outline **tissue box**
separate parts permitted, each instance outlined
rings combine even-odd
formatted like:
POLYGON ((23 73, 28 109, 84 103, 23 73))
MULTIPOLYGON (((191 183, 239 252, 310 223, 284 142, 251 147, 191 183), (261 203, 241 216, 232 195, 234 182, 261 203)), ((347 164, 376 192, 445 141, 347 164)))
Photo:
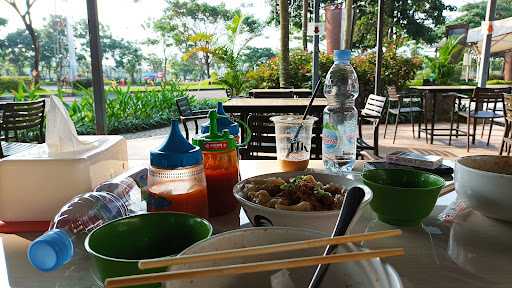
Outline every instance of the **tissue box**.
POLYGON ((46 145, 41 145, 37 148, 7 157, 0 161, 0 221, 42 221, 52 219, 62 206, 76 195, 91 191, 99 184, 118 175, 127 170, 128 165, 126 140, 121 136, 80 136, 80 140, 95 141, 97 147, 81 152, 70 152, 49 156, 46 145))

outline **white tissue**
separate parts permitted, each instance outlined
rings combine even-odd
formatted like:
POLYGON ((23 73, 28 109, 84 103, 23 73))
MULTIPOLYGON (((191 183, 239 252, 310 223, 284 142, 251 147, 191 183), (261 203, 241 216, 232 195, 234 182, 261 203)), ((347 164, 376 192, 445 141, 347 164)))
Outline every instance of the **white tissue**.
POLYGON ((270 279, 272 288, 295 288, 295 286, 292 281, 289 274, 290 274, 288 270, 280 270, 280 271, 272 275, 270 279))
POLYGON ((94 143, 80 140, 77 134, 75 126, 62 102, 56 96, 51 96, 46 103, 46 138, 45 138, 48 149, 48 155, 69 152, 83 151, 97 147, 94 143))

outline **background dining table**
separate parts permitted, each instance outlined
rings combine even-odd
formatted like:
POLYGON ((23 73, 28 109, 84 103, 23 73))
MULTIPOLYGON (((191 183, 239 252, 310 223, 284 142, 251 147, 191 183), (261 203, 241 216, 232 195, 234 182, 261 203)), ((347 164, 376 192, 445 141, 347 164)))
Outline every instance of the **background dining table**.
MULTIPOLYGON (((463 85, 434 85, 430 86, 410 86, 409 88, 417 90, 423 92, 421 96, 431 97, 431 101, 423 101, 425 106, 427 105, 427 102, 431 103, 430 125, 430 129, 426 128, 421 130, 426 134, 426 138, 428 142, 428 136, 430 136, 430 144, 433 144, 434 136, 449 136, 450 128, 435 128, 436 118, 437 103, 439 96, 440 96, 446 93, 452 92, 471 95, 476 87, 477 86, 463 85), (445 131, 448 130, 448 133, 436 133, 436 131, 445 131)), ((506 88, 511 87, 511 85, 487 85, 487 88, 506 88)), ((428 111, 425 109, 428 107, 424 107, 424 111, 428 111)))
MULTIPOLYGON (((435 287, 512 287, 512 266, 509 261, 512 257, 512 224, 487 218, 474 211, 468 211, 451 221, 442 221, 440 217, 447 206, 456 199, 456 193, 449 193, 439 198, 433 211, 420 227, 399 227, 388 225, 377 220, 374 213, 369 206, 364 208, 362 215, 352 228, 353 233, 386 230, 400 228, 403 232, 403 236, 378 240, 362 243, 364 247, 372 249, 404 247, 406 252, 405 256, 383 259, 394 267, 399 274, 404 287, 426 288, 435 287)), ((46 273, 35 270, 26 259, 26 250, 31 241, 41 233, 24 233, 20 234, 0 234, 0 287, 102 287, 94 280, 92 264, 82 251, 78 251, 78 258, 57 271, 46 273)), ((275 160, 241 160, 240 165, 240 173, 242 179, 267 173, 280 172, 275 160)), ((242 227, 250 227, 249 221, 243 212, 238 210, 231 214, 216 218, 210 219, 217 233, 242 227)), ((354 174, 348 175, 357 183, 361 182, 359 174, 365 162, 358 161, 354 174)), ((309 171, 317 171, 323 169, 321 160, 310 161, 309 171)))

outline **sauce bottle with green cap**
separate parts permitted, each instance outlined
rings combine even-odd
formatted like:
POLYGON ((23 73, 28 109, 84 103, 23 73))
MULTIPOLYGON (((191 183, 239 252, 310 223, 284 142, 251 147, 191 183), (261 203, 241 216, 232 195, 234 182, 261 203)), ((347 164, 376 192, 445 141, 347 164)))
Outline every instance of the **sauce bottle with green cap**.
POLYGON ((177 120, 173 120, 170 133, 165 142, 156 150, 150 151, 150 167, 148 177, 148 192, 147 203, 148 211, 173 211, 190 213, 204 218, 208 217, 208 201, 202 154, 199 148, 189 143, 183 136, 179 128, 179 124, 177 120))
POLYGON ((235 210, 239 209, 239 205, 233 194, 233 188, 235 184, 239 182, 239 177, 238 148, 236 139, 227 129, 219 132, 217 128, 217 120, 218 116, 216 111, 210 111, 209 116, 210 124, 208 133, 197 136, 193 138, 193 144, 199 146, 203 155, 208 194, 209 217, 221 216, 229 213, 235 210))
MULTIPOLYGON (((217 105, 217 131, 221 131, 228 130, 231 135, 233 135, 238 144, 240 142, 240 133, 241 129, 239 124, 231 120, 227 114, 225 113, 224 108, 222 102, 218 102, 217 105)), ((207 122, 201 125, 201 134, 208 134, 210 130, 210 124, 211 123, 207 122)))

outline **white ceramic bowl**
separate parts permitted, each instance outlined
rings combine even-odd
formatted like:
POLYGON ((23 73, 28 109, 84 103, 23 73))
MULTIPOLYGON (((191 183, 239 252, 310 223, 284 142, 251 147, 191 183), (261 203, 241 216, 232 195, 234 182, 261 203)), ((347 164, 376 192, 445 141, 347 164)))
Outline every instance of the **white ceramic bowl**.
MULTIPOLYGON (((352 221, 354 224, 361 213, 361 209, 369 203, 372 197, 372 192, 368 187, 345 176, 313 172, 301 172, 286 172, 266 174, 246 179, 238 183, 234 188, 234 194, 236 198, 240 203, 251 223, 254 227, 267 226, 275 226, 294 227, 318 230, 330 234, 333 230, 339 215, 339 210, 325 211, 315 211, 307 212, 280 210, 259 205, 247 200, 247 195, 244 195, 243 187, 247 183, 257 179, 265 179, 275 177, 280 177, 286 181, 291 178, 302 175, 311 175, 317 180, 325 185, 331 183, 348 188, 357 185, 361 186, 365 191, 365 195, 364 199, 352 221)), ((349 227, 348 233, 352 227, 349 227)))
POLYGON ((508 221, 512 221, 512 157, 502 156, 476 155, 459 158, 455 164, 455 188, 457 192, 469 205, 469 207, 489 217, 508 221))
MULTIPOLYGON (((215 251, 249 247, 327 237, 327 234, 312 230, 284 227, 261 227, 236 230, 216 235, 206 240, 196 243, 182 252, 179 256, 215 251)), ((380 259, 376 258, 371 260, 331 264, 322 283, 323 288, 335 287, 370 288, 398 288, 402 286, 399 276, 391 266, 382 263, 380 259)), ((271 287, 270 280, 271 276, 280 271, 264 272, 187 280, 167 282, 165 288, 208 288, 212 287, 235 288, 262 288, 271 287)), ((321 255, 324 248, 317 248, 280 253, 233 259, 183 265, 178 265, 171 268, 172 271, 185 269, 247 263, 272 260, 321 255)), ((306 287, 317 266, 289 269, 291 279, 295 287, 306 287)), ((338 247, 337 253, 361 250, 352 244, 338 247)))

